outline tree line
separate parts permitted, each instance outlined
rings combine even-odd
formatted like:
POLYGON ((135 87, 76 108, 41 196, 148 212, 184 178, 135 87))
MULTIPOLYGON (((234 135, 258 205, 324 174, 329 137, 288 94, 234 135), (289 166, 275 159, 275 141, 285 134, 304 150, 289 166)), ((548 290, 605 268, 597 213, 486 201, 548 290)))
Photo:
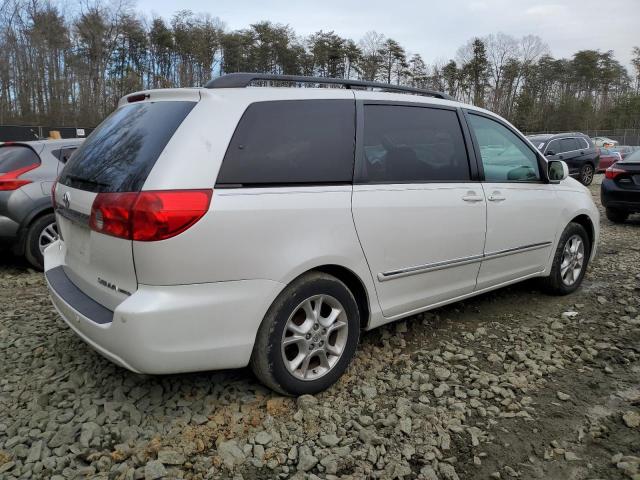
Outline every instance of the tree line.
POLYGON ((537 36, 529 35, 519 38, 500 33, 468 40, 449 61, 434 60, 429 63, 418 53, 410 53, 396 40, 372 30, 356 41, 328 30, 301 37, 290 26, 264 21, 230 32, 219 18, 185 10, 175 13, 169 21, 159 17, 148 18, 128 7, 99 0, 71 5, 67 2, 58 4, 45 0, 5 0, 0 10, 0 124, 42 124, 94 126, 113 110, 119 98, 133 91, 150 88, 200 86, 216 75, 241 71, 360 79, 439 90, 463 101, 487 108, 503 116, 525 131, 640 128, 640 47, 633 48, 631 71, 616 60, 612 51, 580 50, 568 59, 553 58, 547 45, 537 36))

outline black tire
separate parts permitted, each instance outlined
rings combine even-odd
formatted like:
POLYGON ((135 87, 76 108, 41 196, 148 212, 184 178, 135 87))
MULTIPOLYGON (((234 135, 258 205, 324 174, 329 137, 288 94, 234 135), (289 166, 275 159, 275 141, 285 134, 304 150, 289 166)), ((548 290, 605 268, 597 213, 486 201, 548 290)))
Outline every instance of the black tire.
POLYGON ((542 279, 542 286, 546 292, 555 295, 566 295, 575 291, 581 284, 588 266, 591 250, 591 243, 588 235, 584 227, 577 223, 571 222, 565 229, 560 239, 553 259, 552 268, 549 276, 542 279), (561 273, 561 268, 565 246, 570 239, 577 235, 582 240, 584 247, 584 257, 582 268, 578 276, 573 283, 569 285, 563 281, 561 273))
POLYGON ((270 307, 261 324, 255 342, 250 364, 255 376, 268 387, 282 394, 291 395, 315 394, 326 389, 338 380, 347 368, 356 352, 360 333, 360 315, 356 300, 345 284, 335 277, 321 272, 310 272, 298 278, 285 288, 270 307), (317 295, 325 295, 338 301, 342 306, 346 315, 347 332, 342 353, 332 367, 320 377, 312 380, 304 380, 295 376, 286 368, 282 347, 283 337, 289 318, 296 313, 305 301, 317 295))
POLYGON ((595 171, 594 166, 588 163, 581 168, 579 180, 583 185, 588 186, 592 183, 594 176, 595 171))
POLYGON ((25 244, 25 257, 30 264, 35 268, 41 271, 44 267, 44 260, 43 255, 40 249, 40 237, 44 230, 48 227, 55 225, 55 216, 53 213, 49 213, 42 216, 33 221, 29 227, 26 235, 25 244))
POLYGON ((609 220, 614 223, 624 223, 627 219, 629 215, 628 212, 618 210, 610 208, 606 208, 606 215, 609 220))

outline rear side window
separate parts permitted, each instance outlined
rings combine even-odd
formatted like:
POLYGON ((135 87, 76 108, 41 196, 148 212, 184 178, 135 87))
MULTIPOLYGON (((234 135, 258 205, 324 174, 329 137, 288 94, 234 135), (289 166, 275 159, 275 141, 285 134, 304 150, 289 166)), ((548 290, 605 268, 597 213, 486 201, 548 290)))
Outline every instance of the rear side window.
POLYGON ((0 146, 0 175, 1 175, 23 169, 27 167, 40 164, 40 157, 30 148, 25 146, 13 145, 7 146, 0 146))
POLYGON ((382 105, 364 105, 364 157, 358 170, 358 181, 377 183, 413 183, 447 181, 468 181, 470 177, 468 160, 462 132, 456 112, 451 110, 412 106, 382 105))
POLYGON ((145 102, 130 104, 119 108, 100 124, 68 161, 60 176, 59 182, 70 187, 95 192, 139 192, 160 154, 179 126, 195 105, 195 102, 165 101, 167 102, 145 102))
POLYGON ((248 107, 238 125, 229 145, 218 176, 217 185, 243 185, 250 186, 298 184, 346 183, 352 181, 353 174, 355 127, 355 106, 353 100, 291 100, 253 103, 248 107))
POLYGON ((69 148, 58 149, 60 150, 55 150, 51 152, 53 156, 55 156, 59 161, 63 163, 67 163, 72 154, 77 150, 77 147, 67 147, 69 148))
POLYGON ((560 152, 567 152, 574 151, 579 149, 578 142, 576 138, 564 138, 560 140, 560 152))

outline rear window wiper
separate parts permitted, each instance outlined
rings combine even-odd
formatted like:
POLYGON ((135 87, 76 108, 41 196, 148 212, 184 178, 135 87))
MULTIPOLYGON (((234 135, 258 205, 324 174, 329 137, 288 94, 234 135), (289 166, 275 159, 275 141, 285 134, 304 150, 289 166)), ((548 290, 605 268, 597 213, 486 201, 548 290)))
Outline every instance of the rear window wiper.
POLYGON ((111 185, 102 182, 98 182, 94 180, 86 179, 76 175, 70 174, 66 174, 64 177, 76 182, 93 186, 108 187, 111 185))

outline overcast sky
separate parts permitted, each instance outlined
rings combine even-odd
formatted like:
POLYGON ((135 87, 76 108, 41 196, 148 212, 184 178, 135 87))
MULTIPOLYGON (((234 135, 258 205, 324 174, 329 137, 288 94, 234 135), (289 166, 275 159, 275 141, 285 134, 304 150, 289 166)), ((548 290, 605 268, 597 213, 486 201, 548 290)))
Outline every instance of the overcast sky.
POLYGON ((179 0, 137 0, 137 9, 147 14, 159 15, 168 19, 177 9, 189 9, 197 13, 206 12, 223 20, 228 29, 239 29, 261 20, 290 25, 298 34, 305 35, 319 30, 334 31, 339 35, 357 40, 367 31, 375 30, 398 41, 411 53, 420 53, 428 64, 439 58, 446 60, 454 57, 457 49, 472 37, 502 32, 518 37, 530 34, 538 35, 547 43, 555 57, 569 57, 579 49, 613 50, 617 59, 627 66, 630 66, 631 50, 634 45, 640 46, 640 0, 413 0, 366 0, 300 0, 296 1, 274 0, 179 0))

